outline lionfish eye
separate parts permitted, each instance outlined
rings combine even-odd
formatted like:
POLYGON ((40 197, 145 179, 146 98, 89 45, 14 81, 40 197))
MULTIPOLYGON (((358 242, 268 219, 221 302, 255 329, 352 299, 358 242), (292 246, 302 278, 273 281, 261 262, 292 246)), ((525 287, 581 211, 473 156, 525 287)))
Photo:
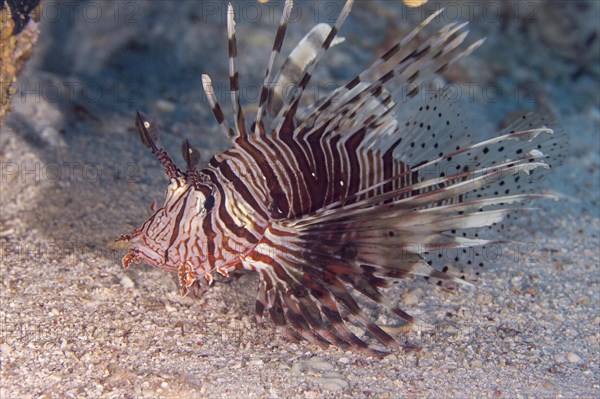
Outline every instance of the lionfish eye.
POLYGON ((207 210, 205 211, 209 211, 214 207, 215 201, 214 197, 211 193, 206 199, 204 203, 204 208, 207 210))

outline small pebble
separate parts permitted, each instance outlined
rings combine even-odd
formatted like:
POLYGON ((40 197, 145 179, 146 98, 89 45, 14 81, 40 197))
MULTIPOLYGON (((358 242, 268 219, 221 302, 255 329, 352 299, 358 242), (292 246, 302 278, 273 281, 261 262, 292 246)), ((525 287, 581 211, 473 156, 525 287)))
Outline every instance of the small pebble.
POLYGON ((571 363, 580 363, 582 359, 577 355, 575 353, 569 352, 567 355, 567 360, 571 363))
POLYGON ((3 342, 0 346, 0 351, 6 356, 10 355, 12 351, 12 349, 8 344, 4 343, 3 342))
POLYGON ((168 312, 176 312, 177 309, 174 307, 168 304, 165 304, 165 310, 168 312))
POLYGON ((11 228, 1 231, 0 232, 0 237, 5 237, 9 236, 13 234, 15 230, 11 228))
POLYGON ((477 302, 480 304, 482 304, 487 305, 492 303, 492 296, 489 294, 478 294, 476 297, 477 302))
POLYGON ((126 275, 123 275, 120 280, 120 284, 126 289, 130 289, 135 287, 135 284, 131 278, 126 275))
POLYGON ((342 376, 336 373, 332 373, 322 378, 317 378, 315 379, 319 384, 323 390, 332 391, 341 391, 345 389, 349 386, 348 382, 342 378, 342 376))
POLYGON ((316 390, 310 390, 308 391, 304 391, 304 395, 305 399, 314 399, 322 397, 321 392, 320 392, 316 390))
POLYGON ((414 305, 418 303, 419 302, 419 298, 421 295, 421 290, 419 289, 415 289, 405 294, 402 299, 403 304, 408 305, 414 305))

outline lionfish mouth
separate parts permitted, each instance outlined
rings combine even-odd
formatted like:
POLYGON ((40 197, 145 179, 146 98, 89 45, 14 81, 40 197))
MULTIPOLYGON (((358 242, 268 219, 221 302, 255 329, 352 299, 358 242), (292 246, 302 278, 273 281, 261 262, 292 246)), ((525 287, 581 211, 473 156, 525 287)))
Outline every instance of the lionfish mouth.
POLYGON ((139 263, 143 260, 142 259, 139 255, 135 249, 130 249, 129 253, 123 257, 122 262, 124 269, 128 269, 131 265, 133 263, 139 263))
MULTIPOLYGON (((141 233, 137 232, 132 235, 122 235, 111 244, 114 249, 128 249, 128 253, 123 257, 122 262, 124 269, 128 269, 133 263, 139 263, 143 261, 160 268, 167 269, 166 263, 162 264, 157 264, 155 259, 146 252, 148 251, 143 251, 139 248, 137 243, 131 241, 139 241, 135 239, 139 237, 141 233)), ((199 278, 199 274, 185 261, 177 270, 176 268, 182 289, 181 293, 185 297, 189 291, 189 287, 199 278)), ((204 276, 210 286, 213 281, 212 272, 205 272, 204 276)), ((227 270, 223 268, 214 269, 223 276, 228 277, 229 274, 227 270)))
POLYGON ((177 267, 169 263, 166 254, 160 254, 156 248, 156 243, 151 240, 147 235, 139 230, 137 230, 130 234, 122 235, 113 243, 115 248, 123 249, 127 249, 128 253, 123 257, 122 262, 124 268, 127 269, 134 263, 144 262, 151 266, 159 268, 166 271, 176 271, 177 267))
POLYGON ((117 250, 130 249, 132 245, 129 240, 130 236, 126 235, 122 235, 117 239, 108 243, 107 245, 110 249, 117 250))
POLYGON ((128 254, 123 257, 122 262, 124 268, 127 269, 131 266, 132 263, 138 263, 142 261, 139 251, 131 242, 132 236, 130 235, 121 235, 120 237, 108 245, 113 249, 128 249, 128 254))
POLYGON ((128 254, 122 258, 122 262, 125 269, 126 269, 133 263, 137 263, 141 261, 141 259, 137 253, 137 250, 130 241, 131 237, 130 235, 122 235, 117 239, 108 243, 107 242, 107 247, 112 250, 128 250, 128 254))
POLYGON ((119 236, 119 238, 108 244, 110 248, 116 250, 120 250, 125 249, 129 252, 123 257, 122 262, 124 268, 127 269, 134 263, 140 263, 144 258, 141 253, 141 252, 136 244, 131 242, 136 236, 138 234, 128 234, 119 236))

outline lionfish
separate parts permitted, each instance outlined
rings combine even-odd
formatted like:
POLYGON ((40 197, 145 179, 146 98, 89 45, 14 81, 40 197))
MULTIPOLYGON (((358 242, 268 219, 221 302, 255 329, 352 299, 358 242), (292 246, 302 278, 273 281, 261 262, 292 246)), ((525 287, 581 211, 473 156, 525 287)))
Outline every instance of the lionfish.
POLYGON ((381 306, 407 325, 416 320, 383 296, 381 289, 409 276, 423 276, 466 284, 460 274, 449 272, 439 251, 451 249, 466 250, 504 241, 479 238, 478 229, 494 226, 529 200, 553 197, 528 190, 527 177, 548 168, 555 143, 549 123, 543 116, 524 115, 493 138, 480 142, 473 141, 452 102, 442 92, 425 96, 418 110, 403 122, 396 117, 395 107, 416 96, 423 85, 482 44, 483 39, 463 48, 466 23, 450 23, 421 41, 416 36, 443 11, 439 9, 352 80, 312 104, 302 107, 301 98, 319 62, 330 48, 344 40, 336 36, 354 1, 347 1, 334 25, 316 24, 293 49, 276 74, 274 66, 280 52, 293 4, 286 0, 261 91, 255 120, 248 125, 240 103, 235 25, 231 3, 227 15, 230 90, 234 121, 230 126, 217 100, 209 76, 202 75, 203 87, 219 126, 231 140, 231 148, 212 157, 204 168, 199 170, 200 152, 186 140, 181 148, 187 169, 184 173, 158 143, 158 127, 138 111, 135 122, 142 140, 163 166, 170 181, 164 202, 141 227, 119 239, 129 244, 129 252, 123 259, 124 268, 141 261, 169 272, 177 272, 183 295, 204 277, 211 285, 215 272, 224 276, 241 269, 259 272, 255 316, 260 326, 266 309, 276 327, 292 339, 304 339, 324 347, 332 345, 381 357, 402 345, 368 316, 358 297, 381 306))

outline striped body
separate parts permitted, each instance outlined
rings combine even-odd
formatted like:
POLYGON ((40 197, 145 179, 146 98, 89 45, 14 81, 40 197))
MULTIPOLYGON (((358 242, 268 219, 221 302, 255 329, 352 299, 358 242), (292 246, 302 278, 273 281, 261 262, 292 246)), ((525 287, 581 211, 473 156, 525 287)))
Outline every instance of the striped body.
POLYGON ((256 305, 256 318, 261 323, 266 310, 275 324, 293 338, 303 338, 323 346, 332 344, 378 356, 385 354, 347 328, 349 323, 359 327, 385 346, 399 349, 397 342, 364 314, 354 297, 357 292, 410 324, 415 320, 380 293, 392 281, 419 275, 466 284, 449 271, 440 251, 471 249, 504 241, 499 239, 483 239, 477 232, 500 223, 511 212, 525 210, 523 203, 552 195, 532 193, 529 183, 561 155, 561 146, 544 116, 524 115, 492 139, 477 141, 462 122, 461 111, 441 93, 422 97, 418 109, 408 120, 398 120, 393 110, 418 94, 423 84, 482 44, 482 39, 464 48, 460 47, 466 37, 465 24, 450 23, 423 40, 416 37, 441 11, 433 14, 358 76, 305 109, 300 106, 302 95, 319 60, 330 47, 343 41, 337 34, 353 3, 348 1, 334 26, 319 24, 303 38, 274 77, 276 59, 281 47, 292 5, 288 0, 281 18, 254 122, 248 127, 240 102, 236 58, 235 25, 231 5, 228 12, 229 62, 233 127, 229 124, 213 92, 210 78, 203 74, 202 81, 217 122, 233 143, 230 149, 214 156, 202 170, 198 169, 199 153, 186 141, 181 149, 188 168, 183 173, 158 144, 158 130, 139 112, 135 121, 144 143, 162 163, 171 182, 164 203, 139 229, 120 238, 131 246, 123 261, 125 267, 142 260, 167 271, 177 272, 184 292, 203 277, 211 284, 215 271, 225 276, 235 269, 258 271, 260 276, 256 305), (284 90, 290 84, 295 91, 284 90))
MULTIPOLYGON (((263 228, 270 220, 293 219, 311 214, 326 206, 349 197, 362 190, 367 190, 360 198, 382 193, 386 188, 379 187, 372 190, 368 189, 378 183, 404 171, 402 162, 389 157, 385 160, 380 152, 367 149, 359 145, 365 132, 359 132, 344 139, 340 135, 327 139, 320 136, 315 140, 310 137, 285 141, 275 135, 271 136, 252 137, 247 140, 241 140, 231 149, 222 154, 215 156, 203 172, 216 184, 226 187, 229 198, 235 198, 244 208, 252 209, 256 220, 263 228)), ((407 182, 395 181, 391 186, 396 186, 407 182)))

